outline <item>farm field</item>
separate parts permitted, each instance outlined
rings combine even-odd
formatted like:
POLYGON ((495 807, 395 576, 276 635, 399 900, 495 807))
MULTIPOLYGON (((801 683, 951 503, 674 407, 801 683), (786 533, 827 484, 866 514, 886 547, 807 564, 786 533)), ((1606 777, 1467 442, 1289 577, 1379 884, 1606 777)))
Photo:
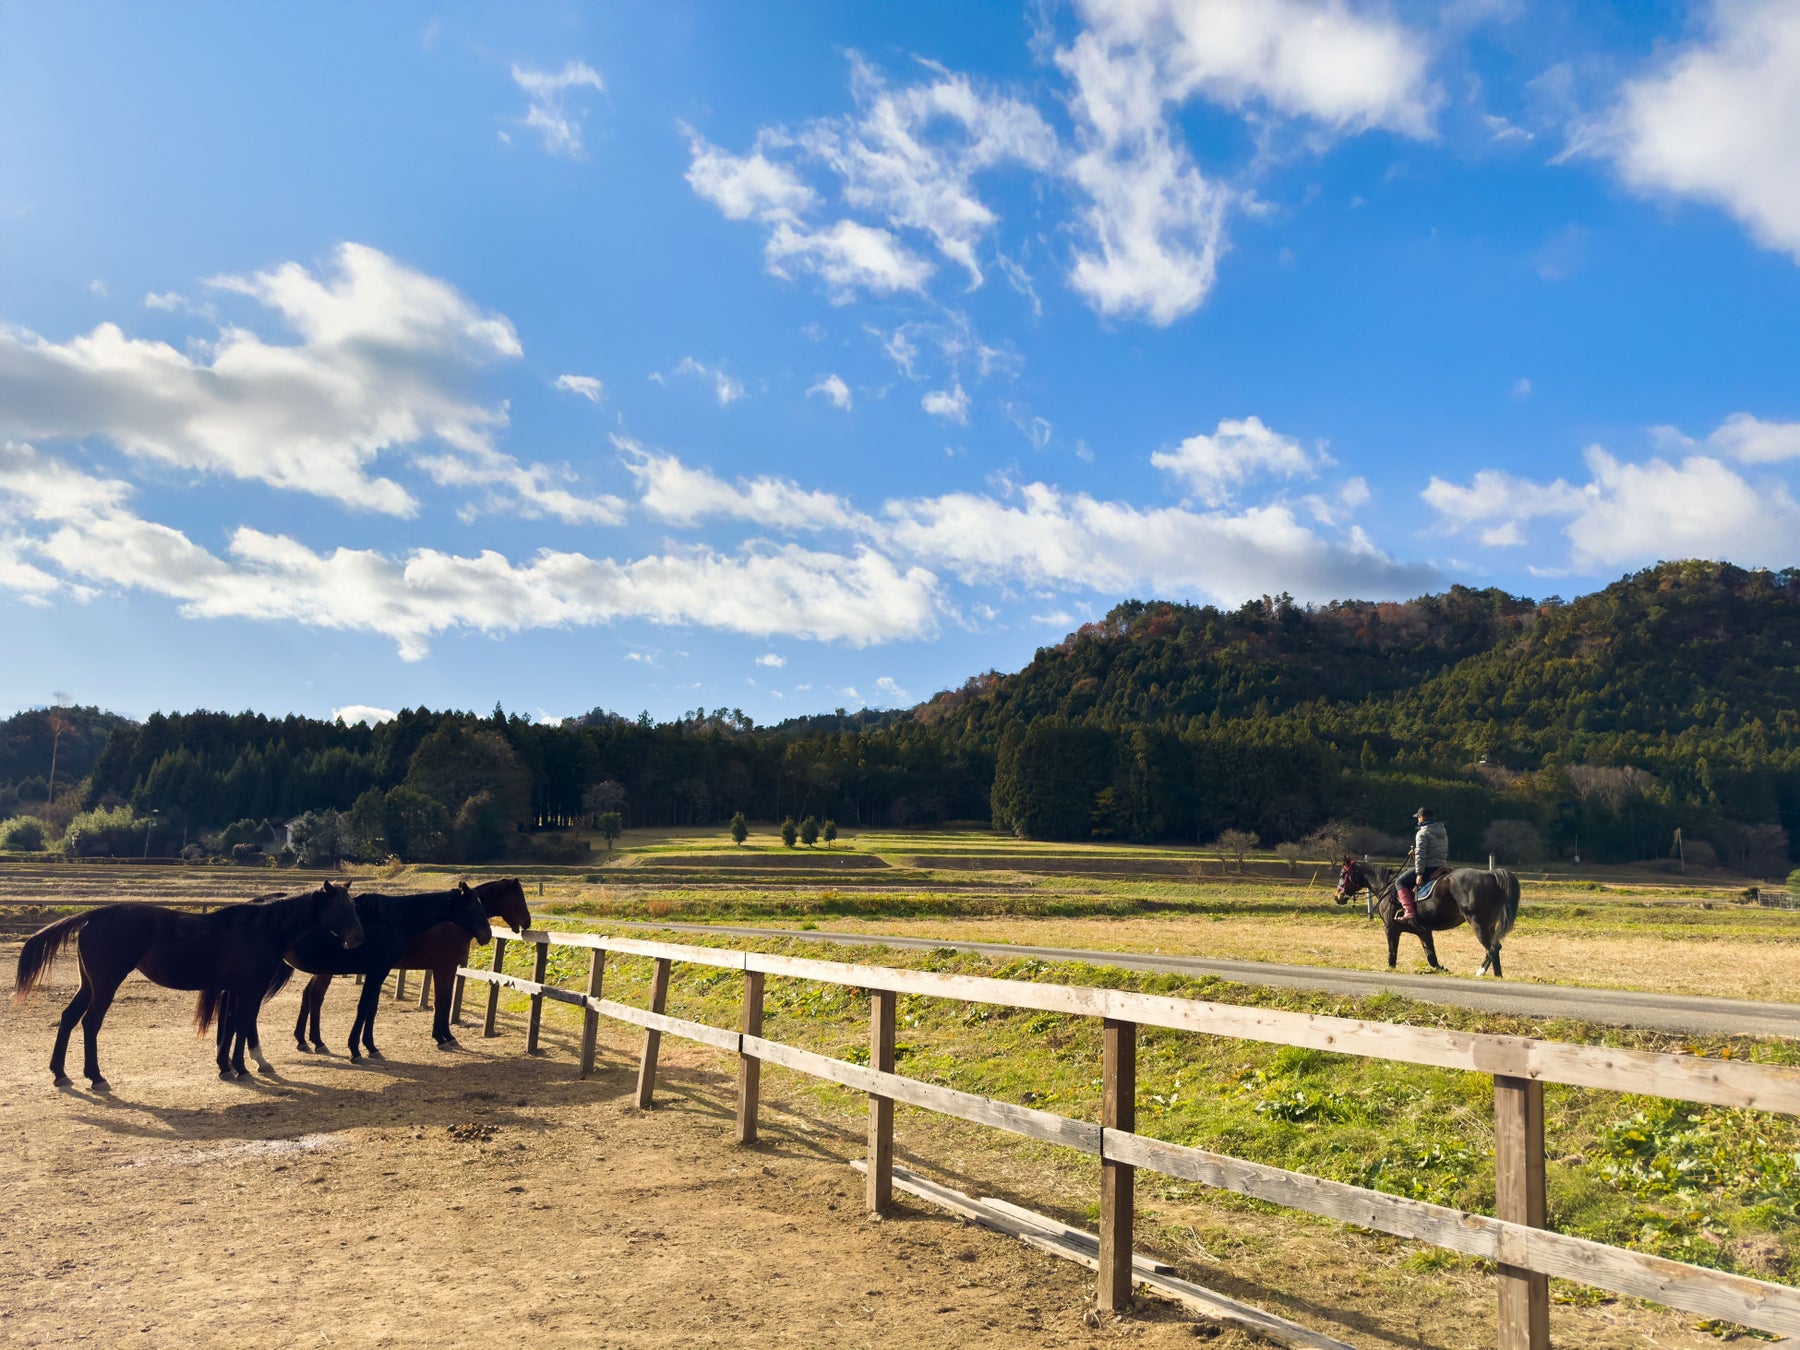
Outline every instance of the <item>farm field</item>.
MULTIPOLYGON (((575 1080, 572 1013, 547 1005, 548 1055, 522 1057, 517 997, 502 998, 504 1037, 447 1058, 430 1049, 420 1013, 385 1004, 387 1067, 361 1072, 286 1049, 292 991, 264 1015, 265 1045, 288 1082, 276 1088, 219 1084, 186 1027, 188 1002, 133 980, 121 994, 102 1043, 119 1102, 51 1091, 44 1071, 58 990, 0 1014, 0 1122, 31 1142, 22 1175, 34 1237, 13 1236, 0 1304, 55 1343, 83 1328, 71 1308, 146 1310, 144 1326, 200 1305, 266 1309, 262 1293, 302 1280, 309 1317, 357 1320, 368 1344, 410 1340, 422 1299, 409 1295, 404 1332, 354 1311, 389 1308, 420 1268, 394 1254, 411 1247, 444 1293, 446 1336, 524 1325, 546 1342, 650 1343, 679 1315, 679 1338, 702 1344, 722 1326, 835 1344, 915 1342, 1046 1344, 1191 1338, 1193 1316, 1150 1303, 1151 1321, 1089 1327, 1090 1276, 904 1199, 901 1224, 865 1224, 848 1158, 861 1156, 862 1104, 853 1093, 769 1069, 767 1157, 729 1145, 733 1064, 712 1050, 665 1040, 667 1108, 642 1117, 628 1106, 636 1034, 602 1023, 603 1074, 575 1080), (149 1217, 187 1207, 212 1250, 191 1262, 164 1243, 134 1253, 149 1217), (96 1234, 133 1274, 119 1285, 81 1251, 96 1234), (72 1186, 104 1205, 105 1219, 67 1204, 72 1186), (97 1185, 95 1172, 124 1165, 132 1186, 97 1185), (356 1247, 383 1254, 355 1286, 356 1247)), ((771 950, 1048 981, 1119 983, 1160 992, 1489 1030, 1797 1062, 1796 1046, 1741 1037, 1694 1040, 1460 1012, 1390 997, 1348 999, 1006 958, 799 946, 779 930, 805 926, 1138 950, 1176 949, 1370 968, 1382 959, 1379 933, 1301 878, 1220 876, 1216 860, 1152 851, 1212 876, 1127 877, 911 866, 905 885, 856 889, 793 872, 895 872, 894 857, 933 862, 929 836, 867 838, 823 856, 724 851, 715 838, 661 836, 596 869, 524 869, 540 924, 609 930, 608 917, 765 922, 771 950), (931 912, 947 901, 989 912, 931 912)), ((1484 1078, 1198 1037, 1150 1033, 1141 1052, 1140 1121, 1147 1133, 1419 1198, 1492 1211, 1492 1103, 1484 1078)), ((1791 1279, 1800 1247, 1800 1131, 1787 1119, 1551 1088, 1551 1223, 1562 1230, 1776 1280, 1791 1279)), ((1478 1263, 1162 1179, 1140 1178, 1139 1240, 1191 1278, 1357 1344, 1470 1347, 1492 1343, 1493 1276, 1478 1263)), ((1731 888, 1583 877, 1531 883, 1507 960, 1534 978, 1668 990, 1715 972, 1725 997, 1792 997, 1795 913, 1736 904, 1731 888), (1533 948, 1553 940, 1564 953, 1585 949, 1610 979, 1585 978, 1577 960, 1533 965, 1533 948)), ((1079 1021, 901 1000, 902 1073, 1085 1119, 1097 1112, 1098 1032, 1079 1021)), ((1004 1197, 1091 1228, 1098 1189, 1092 1160, 901 1108, 899 1159, 961 1190, 1004 1197)), ((11 895, 47 909, 11 918, 13 934, 60 902, 118 898, 225 900, 293 884, 295 873, 8 862, 11 895)), ((1713 1345, 1730 1329, 1559 1284, 1552 1326, 1572 1344, 1713 1345)), ((772 979, 768 1035, 853 1060, 866 1041, 866 998, 772 979)), ((735 1026, 736 977, 677 968, 670 1012, 735 1026)), ((1032 867, 1134 860, 1130 851, 1011 848, 1032 867)), ((623 959, 608 968, 608 997, 642 1003, 649 963, 623 959)), ((350 999, 340 990, 327 1011, 328 1040, 347 1029, 350 999)), ((549 978, 578 988, 584 972, 557 949, 549 978)), ((383 884, 422 889, 445 873, 407 868, 383 884)), ((1451 933, 1440 948, 1453 964, 1474 950, 1451 933)), ((510 945, 506 970, 527 975, 529 953, 510 945)), ((986 836, 951 840, 966 855, 996 844, 986 836)))

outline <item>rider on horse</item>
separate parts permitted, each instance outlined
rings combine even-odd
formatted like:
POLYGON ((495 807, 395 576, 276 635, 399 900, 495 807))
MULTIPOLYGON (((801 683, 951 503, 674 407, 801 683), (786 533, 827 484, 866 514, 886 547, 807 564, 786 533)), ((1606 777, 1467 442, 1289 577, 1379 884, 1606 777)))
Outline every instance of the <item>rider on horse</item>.
POLYGON ((1396 896, 1406 920, 1411 923, 1416 920, 1415 888, 1425 885, 1448 868, 1448 841, 1447 830, 1432 808, 1422 806, 1413 814, 1418 827, 1412 854, 1413 864, 1396 879, 1396 896))

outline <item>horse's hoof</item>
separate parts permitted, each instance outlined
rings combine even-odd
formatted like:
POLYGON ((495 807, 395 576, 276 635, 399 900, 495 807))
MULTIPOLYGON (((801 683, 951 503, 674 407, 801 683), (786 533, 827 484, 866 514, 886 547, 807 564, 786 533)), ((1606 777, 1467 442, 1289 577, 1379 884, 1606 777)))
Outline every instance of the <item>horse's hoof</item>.
POLYGON ((441 1051, 458 1051, 462 1049, 460 1042, 453 1037, 449 1037, 437 1043, 437 1048, 441 1051))
POLYGON ((108 1081, 103 1078, 95 1078, 90 1081, 90 1087, 91 1091, 101 1094, 110 1093, 111 1087, 108 1081))
POLYGON ((311 1047, 312 1051, 319 1054, 328 1055, 331 1053, 326 1045, 321 1042, 316 1042, 311 1047))
POLYGON ((375 1060, 380 1060, 384 1059, 383 1054, 377 1049, 371 1046, 366 1051, 368 1057, 375 1060))
POLYGON ((53 1085, 58 1088, 67 1088, 73 1086, 73 1080, 68 1076, 64 1074, 56 1074, 53 1080, 53 1085))
POLYGON ((310 1053, 312 1048, 303 1042, 297 1042, 297 1049, 301 1054, 310 1053))

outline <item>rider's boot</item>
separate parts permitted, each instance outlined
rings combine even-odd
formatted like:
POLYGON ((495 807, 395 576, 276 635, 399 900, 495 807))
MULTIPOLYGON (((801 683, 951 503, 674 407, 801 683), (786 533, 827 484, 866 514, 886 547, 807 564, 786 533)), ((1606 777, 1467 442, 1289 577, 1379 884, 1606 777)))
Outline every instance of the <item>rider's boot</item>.
POLYGON ((1397 887, 1396 894, 1402 913, 1404 921, 1408 923, 1416 923, 1417 918, 1413 887, 1397 887))

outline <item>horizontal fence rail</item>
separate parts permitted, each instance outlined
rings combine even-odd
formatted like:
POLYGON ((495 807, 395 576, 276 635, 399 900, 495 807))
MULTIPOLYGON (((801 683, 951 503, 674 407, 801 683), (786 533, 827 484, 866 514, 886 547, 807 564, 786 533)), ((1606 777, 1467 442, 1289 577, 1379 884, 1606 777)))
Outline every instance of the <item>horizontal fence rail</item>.
POLYGON ((1137 1167, 1492 1261, 1501 1269, 1500 1344, 1502 1350, 1547 1350, 1549 1276, 1784 1335, 1800 1335, 1800 1290, 1556 1233, 1544 1227, 1543 1084, 1549 1082, 1800 1116, 1800 1070, 1773 1065, 1446 1030, 1151 995, 1131 991, 938 973, 598 935, 495 927, 493 970, 460 968, 459 979, 489 984, 487 1034, 494 1034, 494 1003, 502 987, 531 996, 530 1049, 535 1049, 543 999, 584 1009, 583 1076, 593 1069, 593 1024, 603 1016, 646 1030, 637 1101, 650 1106, 659 1036, 666 1033, 740 1055, 738 1139, 755 1139, 756 1067, 766 1062, 867 1093, 872 1104, 867 1194, 871 1210, 884 1209, 892 1192, 892 1103, 898 1102, 1088 1153, 1103 1162, 1100 1293, 1102 1307, 1122 1307, 1131 1285, 1131 1176, 1137 1167), (1134 1132, 1135 1036, 1141 1025, 1493 1075, 1496 1083, 1496 1216, 1471 1213, 1153 1139, 1134 1132), (912 1079, 891 1071, 893 1001, 899 993, 1104 1019, 1106 1119, 1086 1122, 912 1079), (871 1063, 865 1067, 760 1036, 763 981, 771 975, 870 990, 873 1008, 871 1063), (746 978, 743 1028, 732 1031, 664 1013, 670 967, 675 962, 742 971, 746 978), (649 1010, 599 997, 605 954, 651 958, 657 971, 649 1010), (592 951, 588 994, 551 986, 542 979, 550 945, 592 951), (535 981, 500 972, 507 941, 536 944, 535 981))

